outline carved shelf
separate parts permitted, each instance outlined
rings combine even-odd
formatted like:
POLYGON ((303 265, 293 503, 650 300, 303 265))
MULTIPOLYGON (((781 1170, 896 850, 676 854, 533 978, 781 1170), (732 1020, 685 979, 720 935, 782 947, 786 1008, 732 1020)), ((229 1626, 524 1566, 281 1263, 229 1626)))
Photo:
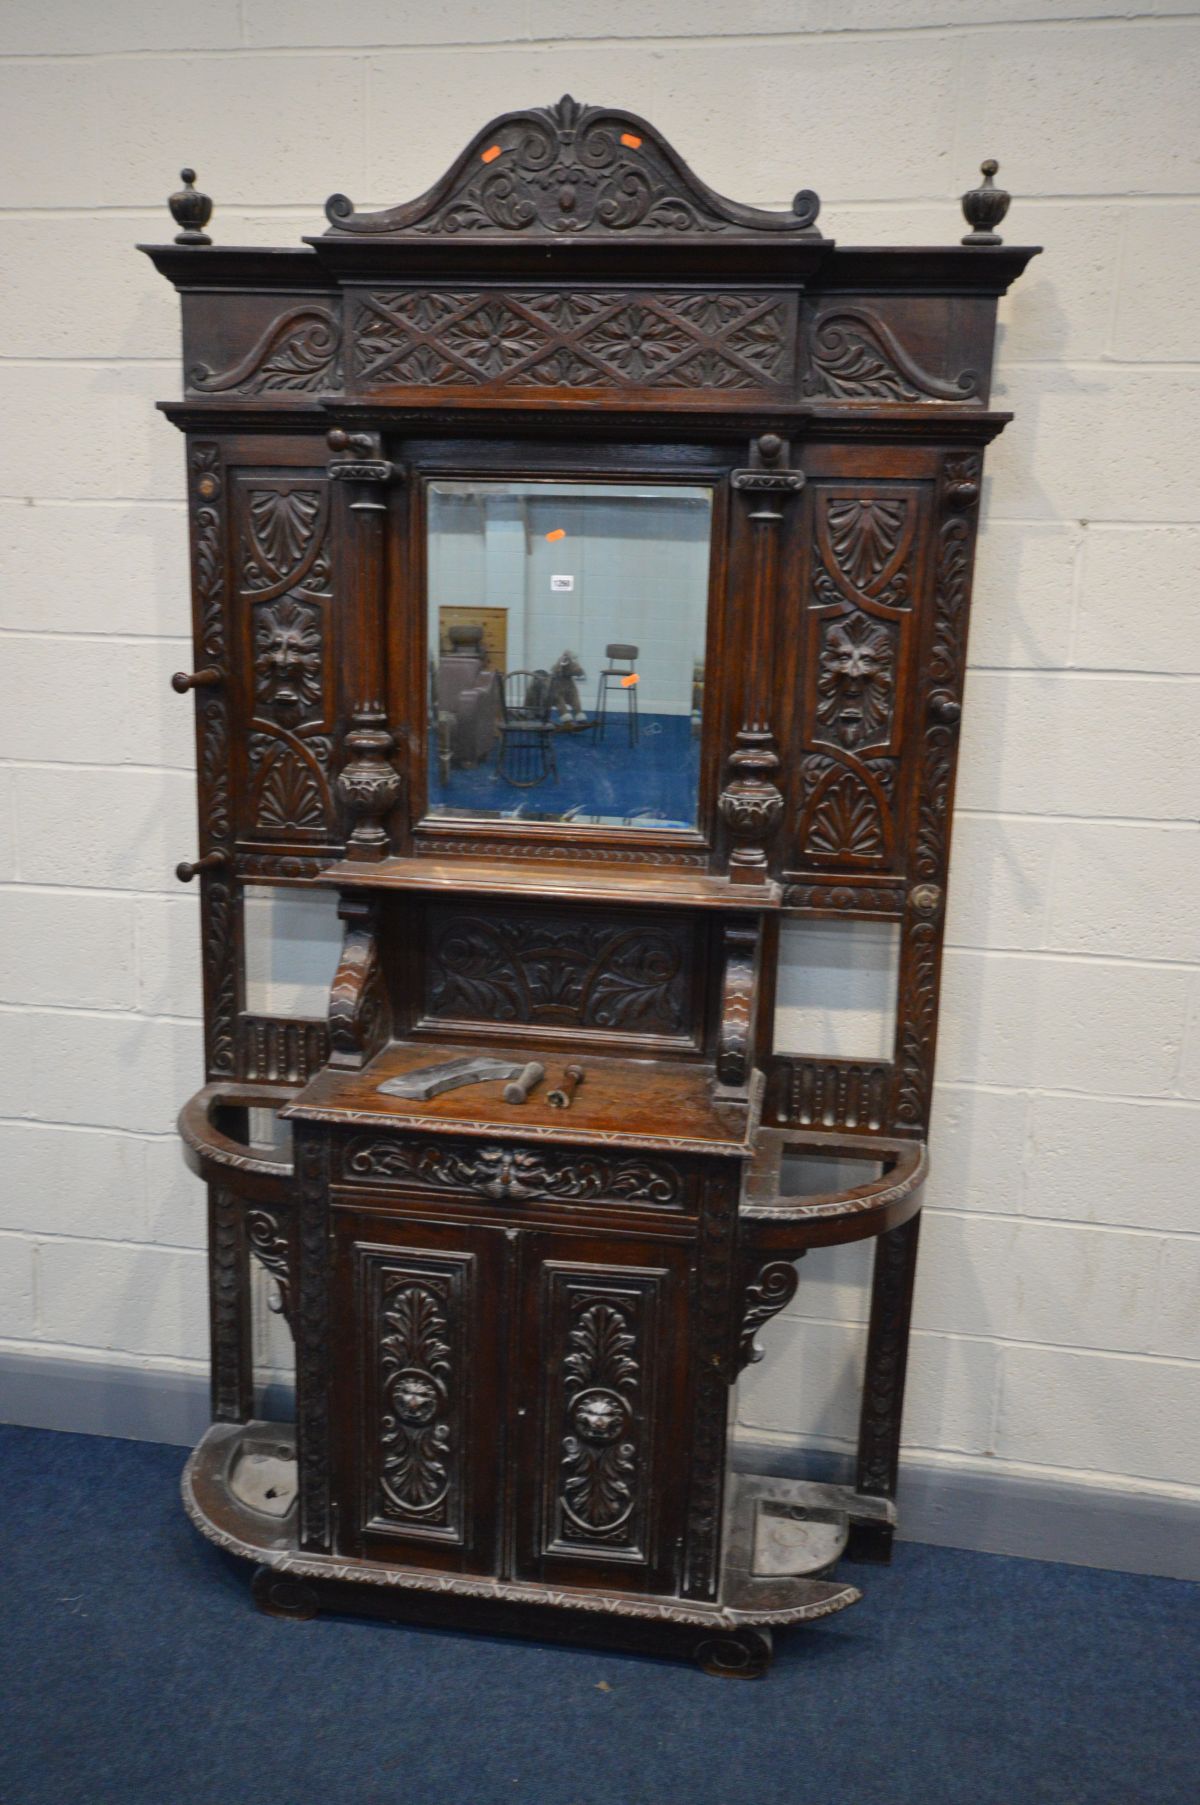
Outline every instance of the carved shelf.
POLYGON ((370 865, 342 861, 325 869, 321 878, 342 888, 453 892, 474 895, 494 895, 528 900, 541 897, 582 902, 656 904, 664 906, 744 911, 750 913, 776 912, 781 908, 782 888, 772 881, 754 887, 732 883, 725 877, 687 869, 648 868, 644 865, 519 859, 501 860, 438 859, 422 857, 389 859, 370 865))
MULTIPOLYGON (((549 1081, 519 1107, 506 1102, 500 1080, 445 1092, 424 1102, 381 1095, 380 1084, 437 1061, 480 1054, 479 1044, 422 1041, 394 1041, 358 1072, 323 1069, 298 1096, 293 1092, 280 1113, 286 1119, 474 1137, 596 1146, 633 1146, 744 1159, 749 1156, 761 1108, 761 1077, 745 1102, 716 1097, 713 1066, 697 1061, 609 1058, 580 1054, 571 1058, 586 1074, 567 1112, 548 1104, 549 1081)), ((488 1056, 522 1062, 529 1054, 528 1044, 487 1044, 488 1056)))

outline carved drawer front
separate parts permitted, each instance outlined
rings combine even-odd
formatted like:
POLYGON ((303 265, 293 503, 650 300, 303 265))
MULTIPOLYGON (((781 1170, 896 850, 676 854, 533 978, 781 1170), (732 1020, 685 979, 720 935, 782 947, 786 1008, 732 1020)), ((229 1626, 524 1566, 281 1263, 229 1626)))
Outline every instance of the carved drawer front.
POLYGON ((348 1139, 341 1149, 337 1179, 341 1185, 396 1193, 422 1200, 432 1196, 471 1198, 503 1205, 550 1203, 574 1209, 615 1205, 679 1214, 696 1210, 698 1181, 694 1167, 679 1160, 621 1148, 568 1147, 444 1137, 363 1132, 348 1139))
POLYGON ((502 1238, 496 1231, 458 1227, 452 1235, 435 1225, 383 1221, 361 1216, 339 1224, 337 1295, 339 1345, 352 1347, 353 1357, 339 1361, 339 1484, 341 1539, 344 1550, 465 1571, 491 1571, 494 1559, 494 1501, 500 1406, 496 1385, 502 1238))
POLYGON ((525 1577, 616 1587, 672 1591, 677 1583, 688 1386, 683 1336, 689 1275, 686 1251, 649 1242, 616 1243, 563 1235, 530 1233, 524 1237, 518 1409, 518 1572, 525 1577))

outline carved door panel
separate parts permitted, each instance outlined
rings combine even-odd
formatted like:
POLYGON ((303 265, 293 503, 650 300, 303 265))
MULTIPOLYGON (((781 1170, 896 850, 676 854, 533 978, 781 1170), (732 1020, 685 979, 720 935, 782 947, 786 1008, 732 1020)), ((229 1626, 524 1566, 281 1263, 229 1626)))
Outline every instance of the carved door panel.
POLYGON ((900 459, 883 453, 870 465, 861 457, 816 450, 806 495, 808 548, 792 623, 781 636, 792 656, 779 714, 787 747, 787 810, 783 835, 783 869, 787 876, 881 878, 903 873, 918 741, 913 722, 927 575, 931 483, 920 479, 924 453, 913 454, 913 476, 859 476, 853 467, 894 469, 900 459))
POLYGON ((499 1488, 501 1395, 498 1381, 504 1236, 498 1229, 462 1224, 449 1227, 410 1218, 400 1220, 355 1213, 341 1218, 337 1227, 336 1312, 339 1320, 337 1378, 339 1545, 347 1552, 445 1570, 495 1572, 499 1488))
POLYGON ((519 1365, 516 1369, 516 1572, 522 1577, 635 1590, 676 1591, 683 1521, 688 1385, 685 1332, 691 1251, 686 1245, 533 1232, 524 1237, 519 1365))

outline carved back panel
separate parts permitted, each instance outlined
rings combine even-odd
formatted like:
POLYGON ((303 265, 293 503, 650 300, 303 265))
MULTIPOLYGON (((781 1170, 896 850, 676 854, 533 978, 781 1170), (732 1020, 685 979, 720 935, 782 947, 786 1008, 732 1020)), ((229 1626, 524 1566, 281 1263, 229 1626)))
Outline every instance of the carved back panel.
POLYGON ((511 1038, 515 1028, 532 1039, 569 1037, 627 1047, 697 1052, 704 1044, 705 983, 709 936, 706 922, 682 912, 564 908, 529 903, 518 912, 485 899, 455 903, 430 900, 421 911, 420 1012, 415 1027, 451 1035, 463 1032, 511 1038))

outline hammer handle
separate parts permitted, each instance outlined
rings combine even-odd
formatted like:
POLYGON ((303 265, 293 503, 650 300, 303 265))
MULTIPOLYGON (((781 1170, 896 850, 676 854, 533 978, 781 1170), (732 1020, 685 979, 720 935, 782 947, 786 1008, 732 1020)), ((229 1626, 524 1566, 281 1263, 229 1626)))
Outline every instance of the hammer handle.
POLYGON ((504 1094, 505 1101, 511 1104, 524 1104, 535 1087, 541 1082, 545 1075, 545 1067, 538 1062, 530 1062, 525 1065, 515 1078, 505 1085, 504 1094))

